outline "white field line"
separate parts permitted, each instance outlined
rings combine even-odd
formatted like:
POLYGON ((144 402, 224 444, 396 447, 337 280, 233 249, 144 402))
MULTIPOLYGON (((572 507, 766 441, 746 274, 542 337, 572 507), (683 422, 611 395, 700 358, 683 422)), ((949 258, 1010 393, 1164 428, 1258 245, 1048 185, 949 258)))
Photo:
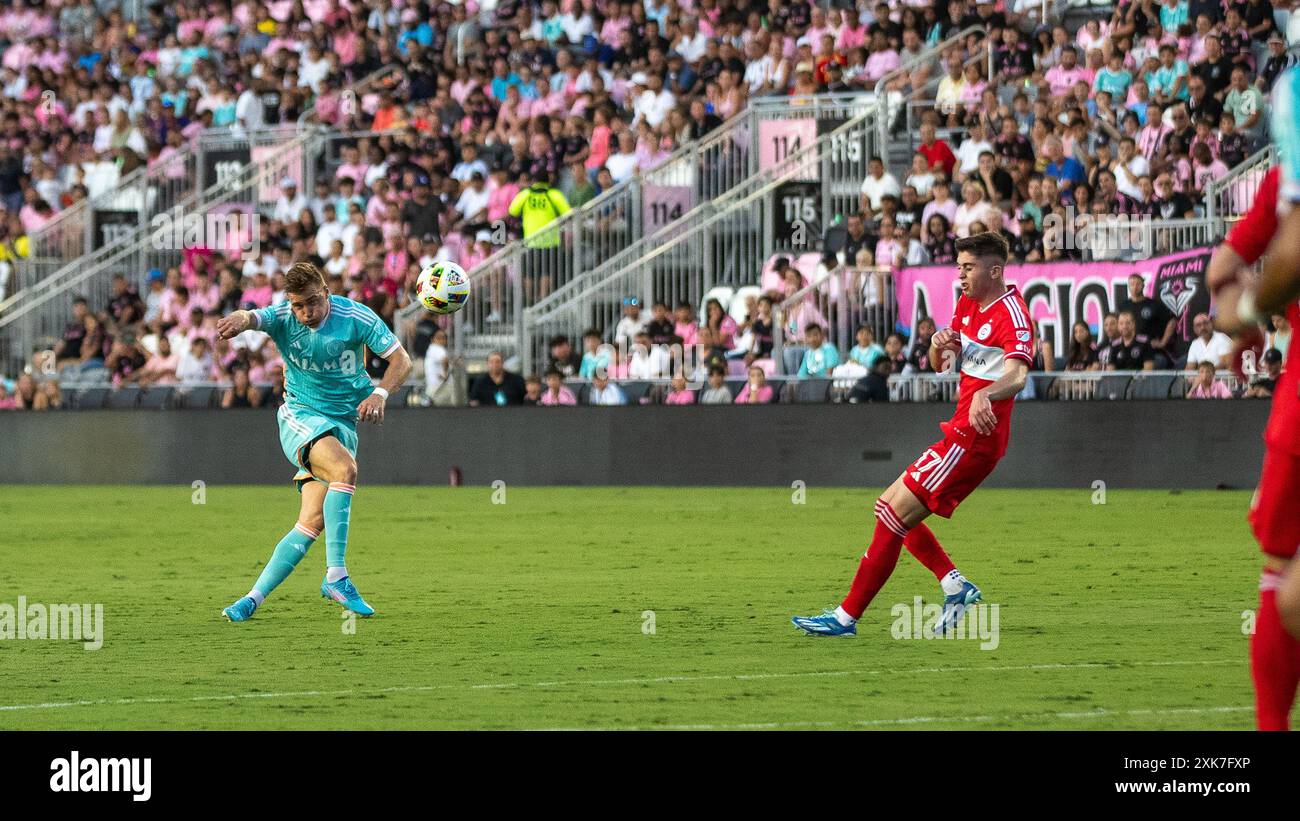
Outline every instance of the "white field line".
POLYGON ((1087 711, 965 716, 921 716, 901 718, 851 721, 742 723, 738 724, 693 724, 599 727, 538 728, 534 731, 625 731, 676 730, 681 731, 814 729, 919 725, 923 724, 982 723, 1002 721, 1049 720, 1068 720, 1122 717, 1189 715, 1253 712, 1254 706, 1224 706, 1207 708, 1143 709, 1111 711, 1103 708, 1087 711))
POLYGON ((258 692, 182 697, 138 697, 1 705, 0 712, 57 709, 88 706, 125 706, 253 699, 275 699, 317 697, 366 696, 393 693, 470 690, 551 688, 591 686, 644 685, 717 681, 752 681, 817 677, 1006 672, 1097 669, 1118 670, 1145 667, 1193 667, 1245 663, 1238 659, 1186 660, 1115 663, 1088 662, 1002 666, 928 667, 905 669, 890 669, 706 675, 684 675, 636 678, 470 684, 408 685, 369 689, 313 690, 262 693, 258 692))

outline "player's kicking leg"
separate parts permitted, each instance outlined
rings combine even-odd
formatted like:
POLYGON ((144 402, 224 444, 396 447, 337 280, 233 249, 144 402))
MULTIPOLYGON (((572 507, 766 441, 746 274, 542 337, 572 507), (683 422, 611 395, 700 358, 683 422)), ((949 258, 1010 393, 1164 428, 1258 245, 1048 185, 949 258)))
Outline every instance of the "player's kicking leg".
POLYGON ((249 619, 270 593, 291 574, 320 533, 324 525, 323 508, 327 490, 326 486, 320 482, 308 481, 302 489, 301 508, 297 523, 278 543, 271 558, 248 594, 222 610, 223 615, 233 623, 249 619))
POLYGON ((957 574, 951 562, 923 522, 930 512, 905 483, 905 475, 901 475, 878 499, 875 506, 876 526, 870 546, 860 563, 848 595, 840 606, 819 616, 793 618, 794 625, 814 636, 856 635, 856 622, 893 572, 902 548, 912 538, 911 548, 934 572, 943 567, 942 581, 947 597, 940 624, 955 623, 968 606, 979 599, 979 590, 957 574), (925 533, 910 537, 918 527, 923 528, 925 533))
POLYGON ((372 616, 375 610, 363 600, 350 579, 345 562, 351 507, 357 473, 357 464, 351 453, 334 436, 326 436, 311 444, 308 459, 313 475, 329 483, 323 502, 323 514, 326 537, 327 571, 321 587, 322 597, 334 600, 350 611, 363 616, 372 616))
POLYGON ((923 521, 932 511, 949 517, 956 505, 978 485, 992 468, 984 459, 963 459, 964 449, 944 439, 928 449, 877 500, 875 507, 877 523, 870 547, 861 561, 849 594, 840 607, 816 617, 795 617, 793 621, 796 626, 813 635, 856 635, 856 622, 891 574, 903 545, 939 579, 945 598, 943 610, 933 629, 942 634, 958 622, 968 607, 981 599, 979 589, 960 574, 923 521))
POLYGON ((981 591, 960 573, 929 527, 923 522, 919 522, 909 530, 903 544, 917 560, 935 575, 945 596, 942 612, 933 629, 935 633, 941 634, 953 628, 963 616, 967 608, 980 600, 981 591))

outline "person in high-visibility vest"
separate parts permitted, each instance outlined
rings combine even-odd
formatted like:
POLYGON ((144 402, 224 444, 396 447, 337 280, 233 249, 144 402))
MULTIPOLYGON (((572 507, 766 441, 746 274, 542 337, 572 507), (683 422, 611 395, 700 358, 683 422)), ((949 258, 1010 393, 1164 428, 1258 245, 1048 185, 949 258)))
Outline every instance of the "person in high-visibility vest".
POLYGON ((563 193, 551 185, 547 174, 543 172, 535 176, 533 182, 517 194, 509 206, 508 214, 522 219, 525 247, 529 249, 524 261, 523 274, 531 299, 543 299, 550 291, 553 272, 559 273, 567 268, 566 257, 561 242, 561 233, 548 226, 572 209, 563 193))

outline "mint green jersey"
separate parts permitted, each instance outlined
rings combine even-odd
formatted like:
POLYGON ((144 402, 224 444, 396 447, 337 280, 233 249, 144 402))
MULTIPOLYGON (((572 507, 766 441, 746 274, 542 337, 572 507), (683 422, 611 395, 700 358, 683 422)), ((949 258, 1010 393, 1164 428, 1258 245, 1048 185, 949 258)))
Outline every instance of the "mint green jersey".
POLYGON ((317 329, 308 328, 295 318, 287 301, 256 311, 258 327, 272 338, 285 362, 285 400, 334 419, 355 420, 357 406, 374 391, 365 367, 364 346, 385 358, 399 346, 398 340, 383 320, 369 307, 342 296, 330 295, 330 312, 317 329))

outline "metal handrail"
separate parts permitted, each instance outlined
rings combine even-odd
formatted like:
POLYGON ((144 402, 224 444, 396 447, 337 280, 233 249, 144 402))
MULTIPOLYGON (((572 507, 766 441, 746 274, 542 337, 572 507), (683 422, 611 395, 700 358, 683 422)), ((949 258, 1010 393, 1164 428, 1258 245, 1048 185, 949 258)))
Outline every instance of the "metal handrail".
MULTIPOLYGON (((46 280, 57 278, 62 279, 13 312, 0 316, 0 329, 9 326, 41 306, 107 270, 116 268, 132 255, 155 249, 153 231, 146 231, 134 241, 124 241, 101 251, 99 260, 83 267, 84 261, 74 261, 46 280)), ((290 141, 282 145, 260 165, 248 165, 232 180, 215 182, 199 195, 197 203, 193 207, 196 212, 205 213, 212 207, 222 204, 229 192, 258 185, 266 175, 266 168, 271 167, 283 156, 292 150, 303 149, 305 154, 308 141, 321 138, 317 130, 306 130, 290 141)))
MULTIPOLYGON (((786 182, 791 175, 801 173, 803 165, 817 150, 851 130, 862 126, 861 121, 868 115, 861 115, 826 134, 816 142, 789 157, 781 165, 790 167, 781 174, 775 168, 768 169, 752 179, 760 180, 760 186, 738 199, 721 206, 715 203, 706 203, 693 211, 689 221, 686 217, 660 230, 659 235, 675 230, 676 235, 659 242, 652 243, 654 247, 628 265, 623 265, 600 280, 589 284, 579 295, 580 300, 591 297, 612 284, 630 269, 647 265, 697 235, 712 232, 715 226, 734 212, 754 204, 786 182), (685 222, 693 223, 686 227, 685 222)), ((537 322, 546 321, 562 309, 556 309, 548 316, 535 317, 537 322)))
POLYGON ((878 144, 883 151, 888 144, 889 115, 888 99, 882 96, 887 84, 924 63, 928 62, 959 41, 964 41, 969 34, 982 33, 986 42, 991 68, 992 52, 988 45, 988 33, 984 26, 978 24, 970 26, 942 41, 924 52, 901 63, 899 67, 882 76, 874 88, 874 95, 878 109, 884 114, 877 120, 878 144))
MULTIPOLYGON (((932 89, 936 89, 945 76, 941 73, 926 82, 923 86, 911 90, 902 102, 905 127, 908 136, 909 148, 914 150, 918 134, 913 128, 912 115, 913 110, 921 108, 921 104, 928 103, 937 103, 937 98, 922 97, 918 96, 927 93, 932 89)), ((990 76, 992 71, 992 46, 990 42, 986 55, 975 54, 964 59, 962 65, 963 71, 968 66, 982 59, 987 59, 990 76)))
MULTIPOLYGON (((355 97, 363 93, 368 86, 381 81, 391 73, 401 70, 401 64, 394 63, 381 67, 339 91, 340 97, 350 92, 355 97)), ((298 127, 305 127, 310 117, 316 113, 316 97, 313 97, 313 103, 298 116, 297 123, 298 127)), ((359 107, 360 104, 358 100, 355 104, 359 107)))
POLYGON ((1223 191, 1230 191, 1240 178, 1257 171, 1262 167, 1266 170, 1279 162, 1278 148, 1271 142, 1244 160, 1219 179, 1210 181, 1205 192, 1206 210, 1207 217, 1214 219, 1224 219, 1226 214, 1220 213, 1219 200, 1223 191))
MULTIPOLYGON (((80 200, 57 214, 54 218, 28 237, 30 251, 27 260, 40 256, 37 252, 43 240, 67 227, 74 217, 85 217, 87 212, 110 204, 137 185, 154 177, 160 176, 177 164, 188 164, 194 153, 188 142, 185 149, 154 167, 142 166, 119 180, 114 187, 95 196, 80 200)), ((0 301, 0 316, 35 290, 42 287, 56 272, 36 282, 29 283, 0 301)), ((23 260, 19 260, 13 276, 18 277, 23 260)), ((88 224, 74 230, 84 232, 90 228, 88 224)), ((198 192, 191 191, 190 198, 198 192)))
MULTIPOLYGON (((750 107, 746 107, 699 140, 690 142, 680 147, 653 168, 638 173, 604 191, 578 208, 573 209, 551 223, 547 230, 560 234, 580 221, 598 213, 600 209, 609 205, 611 200, 628 192, 646 177, 685 159, 690 159, 692 168, 699 168, 698 158, 703 146, 715 144, 725 138, 734 138, 734 133, 745 125, 750 125, 755 113, 750 107)), ((472 284, 491 275, 503 265, 512 263, 528 249, 523 240, 517 239, 498 249, 486 259, 466 273, 472 284)), ((417 315, 420 309, 417 303, 412 302, 398 311, 398 319, 408 320, 417 315)))

